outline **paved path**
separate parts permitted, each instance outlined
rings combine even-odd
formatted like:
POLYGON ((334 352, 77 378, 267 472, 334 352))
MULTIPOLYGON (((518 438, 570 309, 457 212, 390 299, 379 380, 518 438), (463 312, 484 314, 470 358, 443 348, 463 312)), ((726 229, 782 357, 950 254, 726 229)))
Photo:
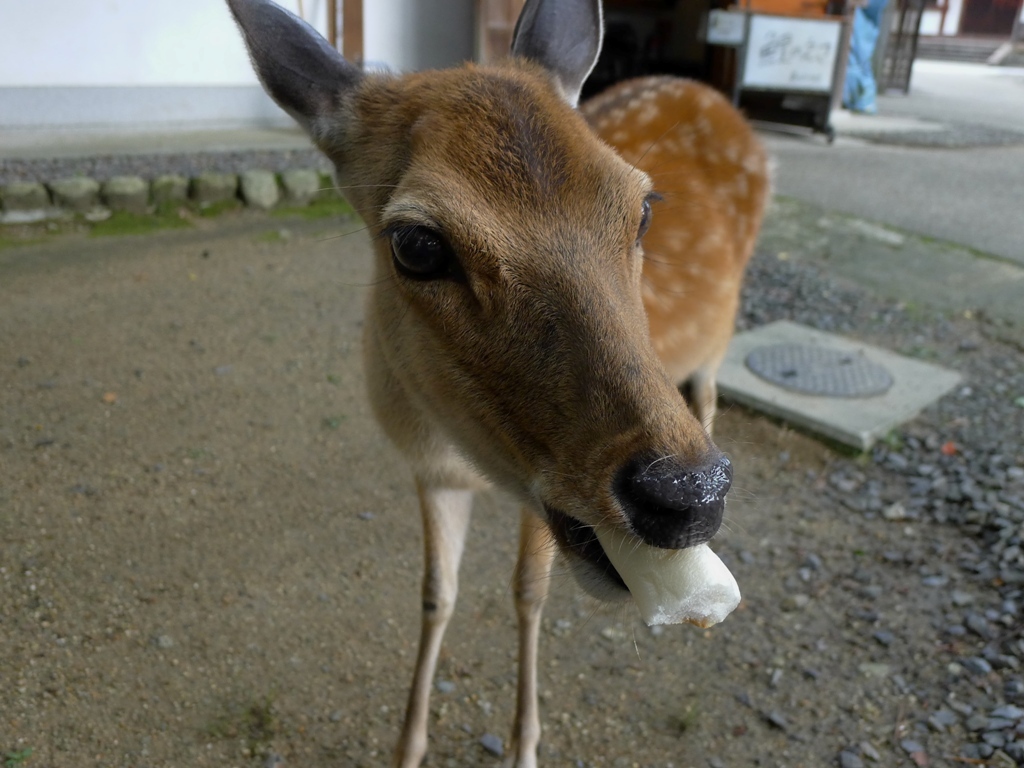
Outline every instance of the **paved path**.
POLYGON ((775 192, 822 206, 924 235, 955 242, 1024 265, 1024 146, 963 149, 927 149, 877 145, 841 137, 830 148, 822 140, 770 134, 766 140, 777 161, 775 192))
POLYGON ((870 143, 850 136, 850 132, 873 130, 895 133, 968 124, 990 129, 1024 133, 1024 69, 996 68, 980 65, 919 61, 915 65, 910 95, 886 95, 879 100, 879 117, 836 115, 840 136, 831 148, 818 138, 766 133, 766 139, 778 162, 775 190, 781 194, 927 236, 948 240, 1024 265, 1024 142, 1014 147, 922 148, 870 143))
POLYGON ((938 61, 920 60, 914 63, 910 95, 887 94, 880 97, 880 112, 884 115, 910 116, 942 122, 948 120, 978 123, 1007 130, 1024 131, 1024 68, 1005 67, 938 61))

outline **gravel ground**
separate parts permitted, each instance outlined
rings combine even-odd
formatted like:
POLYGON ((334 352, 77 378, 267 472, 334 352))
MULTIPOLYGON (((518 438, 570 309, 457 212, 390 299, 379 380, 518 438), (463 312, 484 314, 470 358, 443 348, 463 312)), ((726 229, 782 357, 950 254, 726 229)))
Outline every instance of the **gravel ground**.
MULTIPOLYGON (((366 240, 320 224, 274 220, 246 211, 195 224, 200 230, 133 239, 61 236, 47 243, 0 251, 0 577, 0 752, 9 764, 148 766, 381 765, 396 735, 415 649, 420 537, 411 483, 368 416, 359 364, 360 286, 366 282, 366 240)), ((545 727, 541 763, 574 768, 904 766, 1024 766, 1024 562, 1024 378, 1020 350, 990 337, 986 320, 888 302, 815 266, 765 252, 752 262, 739 324, 743 329, 785 317, 960 369, 965 385, 863 457, 850 456, 736 406, 723 407, 715 436, 738 468, 727 520, 715 546, 737 576, 745 601, 727 622, 707 632, 685 627, 646 629, 631 612, 595 606, 559 572, 543 625, 541 685, 545 727)), ((479 500, 465 563, 460 601, 440 664, 431 725, 430 766, 496 765, 512 718, 514 618, 508 584, 515 547, 515 506, 498 495, 479 500)))
MULTIPOLYGON (((954 395, 945 398, 871 451, 870 459, 835 460, 820 488, 824 499, 870 521, 927 523, 954 526, 962 538, 958 549, 945 563, 898 547, 883 551, 883 557, 929 588, 948 595, 949 605, 928 618, 942 641, 960 657, 948 664, 952 677, 969 677, 984 695, 973 706, 937 710, 926 722, 930 730, 941 730, 959 722, 971 737, 959 753, 966 760, 990 759, 998 748, 1024 766, 1024 710, 1008 702, 1024 705, 1024 368, 1021 351, 1009 345, 986 342, 984 323, 879 300, 857 287, 831 279, 818 267, 760 255, 751 263, 738 327, 750 328, 782 318, 872 342, 961 371, 966 381, 954 395), (956 587, 962 581, 986 588, 983 600, 956 587)), ((868 609, 863 618, 877 628, 871 636, 885 647, 894 641, 877 613, 868 609)), ((864 595, 873 596, 879 588, 865 587, 864 595)))
POLYGON ((938 130, 877 131, 859 128, 845 132, 851 135, 876 143, 900 146, 959 149, 977 147, 988 147, 1011 146, 1024 144, 1024 133, 1005 130, 978 124, 944 123, 938 130))
POLYGON ((130 175, 151 179, 166 174, 177 174, 189 177, 209 172, 238 174, 250 169, 258 169, 280 172, 293 168, 316 168, 328 173, 330 165, 321 152, 310 150, 299 150, 147 154, 143 155, 110 155, 81 158, 31 159, 0 158, 0 185, 16 181, 32 181, 45 182, 76 176, 86 176, 101 181, 117 176, 130 175))

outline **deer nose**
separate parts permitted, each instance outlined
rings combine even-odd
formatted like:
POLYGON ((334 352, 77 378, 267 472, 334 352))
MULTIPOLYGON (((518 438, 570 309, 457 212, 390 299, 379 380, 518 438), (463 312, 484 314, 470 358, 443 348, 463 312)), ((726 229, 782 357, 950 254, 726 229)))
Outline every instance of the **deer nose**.
POLYGON ((636 457, 621 470, 615 480, 614 492, 635 534, 652 546, 670 549, 680 549, 707 542, 716 534, 721 524, 725 506, 725 496, 732 483, 732 462, 716 452, 706 463, 696 467, 683 465, 673 457, 660 458, 636 457))

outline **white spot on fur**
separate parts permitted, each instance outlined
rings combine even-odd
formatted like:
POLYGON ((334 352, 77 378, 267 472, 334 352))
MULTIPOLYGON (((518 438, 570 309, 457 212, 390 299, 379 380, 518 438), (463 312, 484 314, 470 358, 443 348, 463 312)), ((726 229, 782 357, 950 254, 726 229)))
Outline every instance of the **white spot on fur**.
POLYGON ((740 197, 746 197, 749 192, 749 187, 748 176, 744 173, 740 173, 736 175, 735 180, 736 194, 740 197))
POLYGON ((747 173, 754 175, 760 175, 762 168, 762 164, 760 154, 755 151, 750 151, 744 155, 742 162, 742 166, 747 173))
POLYGON ((647 104, 638 114, 636 119, 638 125, 648 125, 659 117, 660 111, 657 107, 651 104, 647 104))

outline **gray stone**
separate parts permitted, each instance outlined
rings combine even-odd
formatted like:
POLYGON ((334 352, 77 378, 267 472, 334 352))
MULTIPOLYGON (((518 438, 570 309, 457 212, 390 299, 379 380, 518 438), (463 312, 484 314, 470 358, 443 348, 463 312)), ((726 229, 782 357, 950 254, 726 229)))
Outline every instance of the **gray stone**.
POLYGON ((989 640, 993 638, 995 633, 984 617, 978 614, 972 613, 966 617, 964 624, 967 628, 983 639, 989 640))
POLYGON ((971 731, 983 731, 988 725, 988 717, 980 713, 971 716, 967 719, 966 724, 967 729, 971 731))
POLYGON ((317 197, 321 189, 321 183, 320 176, 317 171, 310 169, 288 169, 281 174, 281 180, 285 193, 285 198, 289 203, 303 205, 307 204, 317 197))
POLYGON ((900 471, 907 469, 909 465, 908 461, 902 454, 896 453, 890 453, 886 459, 886 463, 893 469, 900 471))
POLYGON ((925 750, 923 746, 917 741, 910 739, 905 739, 900 742, 900 746, 909 754, 913 755, 915 753, 923 753, 925 750))
POLYGON ((986 675, 991 673, 993 669, 990 663, 981 657, 970 657, 963 660, 963 666, 969 670, 972 674, 986 675))
POLYGON ((242 199, 248 206, 265 210, 272 208, 280 200, 280 193, 275 175, 271 171, 261 170, 249 170, 242 173, 240 177, 240 189, 242 199))
POLYGON ((30 211, 44 209, 50 206, 49 195, 44 185, 38 182, 13 182, 6 185, 0 186, 0 206, 5 212, 18 211, 30 211))
POLYGON ((1024 719, 1024 709, 1016 706, 1007 704, 996 708, 991 712, 991 716, 997 718, 1003 718, 1011 720, 1019 720, 1024 719))
POLYGON ((186 201, 188 194, 189 180, 184 176, 173 174, 165 174, 154 179, 151 186, 151 193, 154 204, 159 205, 186 201))
POLYGON ((1020 662, 1015 656, 1003 654, 995 654, 991 655, 985 655, 995 669, 1008 669, 1015 670, 1020 667, 1020 662))
POLYGON ((840 768, 864 768, 864 763, 858 755, 850 751, 842 751, 839 756, 839 760, 840 768))
POLYGON ((810 602, 810 597, 804 594, 796 593, 785 597, 782 602, 781 607, 783 611, 790 612, 802 610, 808 606, 810 602))
POLYGON ((982 740, 986 743, 997 749, 1003 747, 1006 742, 1006 738, 1000 733, 996 731, 987 732, 982 735, 982 740))
POLYGON ((973 595, 967 592, 959 590, 953 590, 951 593, 951 598, 952 602, 955 606, 962 607, 973 603, 975 599, 973 595))
POLYGON ((942 731, 955 725, 959 720, 956 714, 951 710, 943 708, 938 710, 929 718, 928 722, 936 730, 942 731))
POLYGON ((116 176, 104 182, 101 188, 101 196, 105 204, 112 210, 140 214, 146 212, 149 204, 149 186, 145 180, 136 176, 116 176))
POLYGON ((74 178, 61 179, 50 182, 49 187, 55 204, 60 207, 66 208, 79 213, 83 213, 98 206, 100 185, 95 179, 84 177, 72 177, 74 178))
POLYGON ((25 224, 41 222, 49 218, 54 218, 58 216, 60 212, 55 209, 52 208, 48 209, 38 209, 15 211, 0 212, 0 224, 25 224))
POLYGON ((497 736, 490 733, 486 733, 480 738, 479 742, 484 749, 495 756, 500 757, 503 755, 503 741, 497 736))
POLYGON ((886 520, 893 521, 901 521, 907 519, 907 511, 902 503, 897 501, 882 510, 882 515, 886 520))
POLYGON ((887 630, 878 630, 873 635, 874 639, 881 645, 887 647, 891 646, 895 641, 895 637, 893 633, 887 630))
POLYGON ((83 214, 83 218, 87 221, 95 223, 107 220, 111 217, 112 211, 108 208, 97 206, 87 211, 83 214))
POLYGON ((965 762, 975 762, 981 758, 979 745, 974 743, 967 743, 961 749, 961 755, 965 760, 965 762))
POLYGON ((869 759, 875 762, 881 762, 881 755, 875 747, 869 742, 865 741, 860 743, 860 749, 862 754, 869 759))
POLYGON ((212 173, 205 173, 192 179, 191 186, 191 198, 202 207, 235 199, 238 186, 238 178, 235 174, 212 173))
POLYGON ((964 717, 968 717, 973 714, 974 709, 970 704, 957 700, 951 700, 949 703, 949 707, 964 717))
POLYGON ((891 672, 891 665, 883 663, 873 662, 865 662, 858 665, 858 671, 863 675, 870 678, 884 678, 889 676, 891 672))

